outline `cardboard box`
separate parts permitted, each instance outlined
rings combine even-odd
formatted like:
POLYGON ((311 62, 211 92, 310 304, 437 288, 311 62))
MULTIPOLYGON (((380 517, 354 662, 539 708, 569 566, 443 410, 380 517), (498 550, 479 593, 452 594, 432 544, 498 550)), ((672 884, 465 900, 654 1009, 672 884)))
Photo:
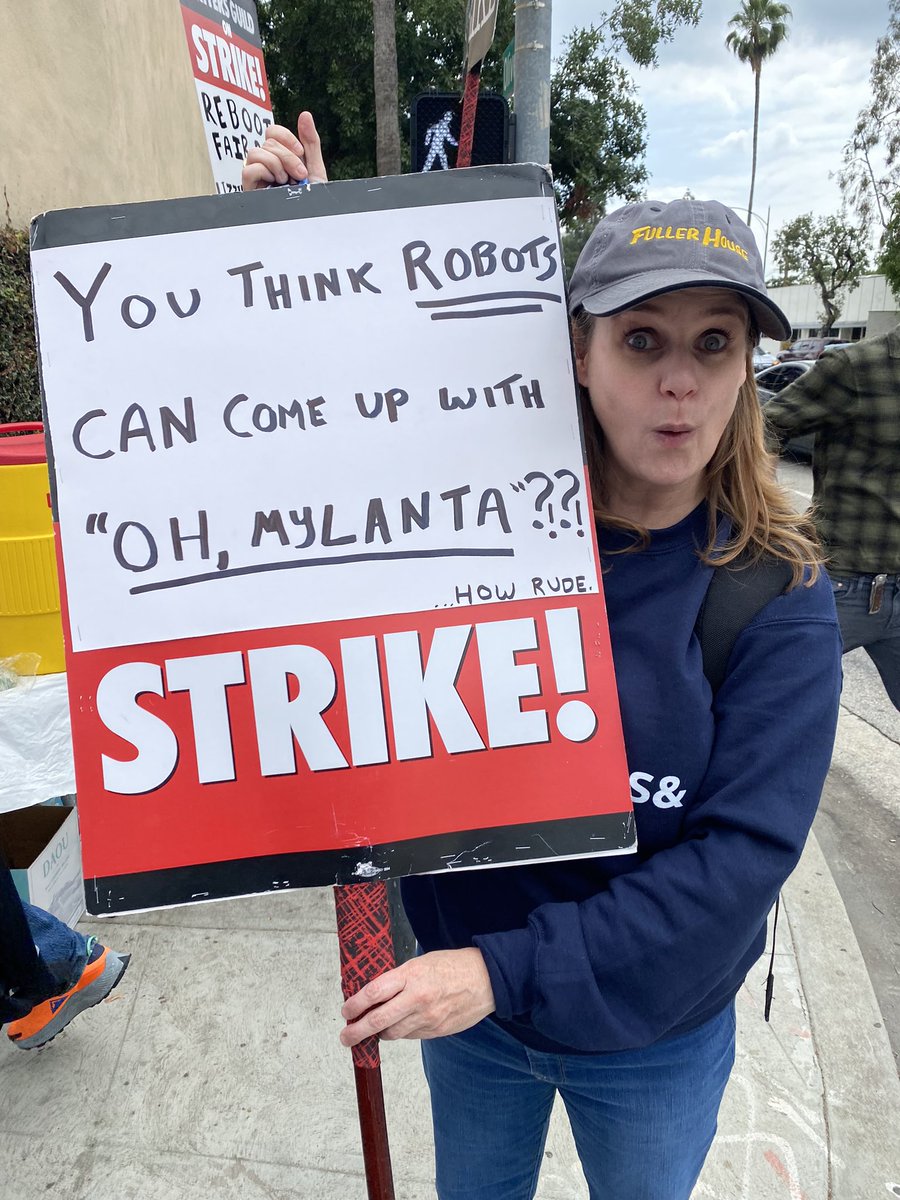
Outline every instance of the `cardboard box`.
POLYGON ((51 913, 67 924, 74 925, 84 912, 84 891, 77 809, 62 805, 39 805, 0 814, 0 847, 9 866, 16 887, 22 899, 51 913))

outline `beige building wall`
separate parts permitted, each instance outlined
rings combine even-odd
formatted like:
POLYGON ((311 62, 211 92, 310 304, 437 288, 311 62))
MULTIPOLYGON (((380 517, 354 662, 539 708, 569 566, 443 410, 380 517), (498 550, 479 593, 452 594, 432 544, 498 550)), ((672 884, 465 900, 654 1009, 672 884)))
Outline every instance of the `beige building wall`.
MULTIPOLYGON (((863 329, 863 336, 873 336, 895 326, 900 320, 900 298, 893 293, 883 275, 872 274, 863 276, 854 288, 838 295, 840 314, 835 324, 836 334, 850 337, 854 329, 863 329)), ((785 313, 800 337, 815 336, 820 328, 821 300, 817 289, 812 284, 800 284, 770 288, 768 292, 785 313)), ((783 344, 764 338, 764 348, 774 350, 783 344)))
POLYGON ((51 209, 127 202, 211 193, 215 191, 179 0, 0 0, 0 79, 4 80, 0 109, 0 222, 24 228, 35 214, 51 209))

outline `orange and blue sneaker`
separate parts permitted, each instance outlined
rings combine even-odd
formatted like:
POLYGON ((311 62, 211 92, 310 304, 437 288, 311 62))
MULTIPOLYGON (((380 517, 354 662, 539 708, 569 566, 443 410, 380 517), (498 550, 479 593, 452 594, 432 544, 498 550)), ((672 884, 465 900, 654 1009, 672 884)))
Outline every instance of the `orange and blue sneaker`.
POLYGON ((36 1049, 46 1044, 64 1029, 77 1015, 106 998, 121 979, 130 961, 130 955, 120 954, 101 945, 95 937, 88 939, 88 958, 79 980, 72 988, 35 1006, 23 1017, 10 1023, 7 1028, 7 1037, 20 1049, 36 1049))

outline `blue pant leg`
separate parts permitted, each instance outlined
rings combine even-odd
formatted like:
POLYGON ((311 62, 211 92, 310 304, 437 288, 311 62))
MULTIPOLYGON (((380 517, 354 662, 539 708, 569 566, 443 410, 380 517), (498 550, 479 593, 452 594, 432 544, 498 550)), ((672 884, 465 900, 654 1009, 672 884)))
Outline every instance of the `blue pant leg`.
POLYGON ((885 622, 881 635, 877 641, 866 646, 867 652, 876 665, 889 697, 895 708, 900 712, 900 576, 895 576, 892 582, 886 590, 882 608, 885 622))
POLYGON ((535 1193, 556 1087, 534 1076, 526 1049, 489 1019, 463 1033, 422 1042, 423 1061, 430 1091, 435 1141, 436 1187, 439 1200, 531 1200, 535 1193))
POLYGON ((68 990, 80 977, 88 959, 88 940, 80 933, 47 912, 25 902, 23 907, 27 923, 40 958, 52 976, 56 989, 48 994, 55 995, 68 990))
POLYGON ((884 639, 865 648, 878 670, 890 700, 896 709, 900 712, 900 629, 892 638, 884 639))
POLYGON ((699 1028, 641 1050, 601 1055, 563 1057, 565 1080, 559 1090, 565 1103, 592 1200, 689 1200, 715 1134, 719 1107, 734 1062, 735 1044, 734 1004, 699 1028))
POLYGON ((38 957, 20 898, 6 864, 0 856, 0 1025, 25 1015, 33 1005, 28 996, 46 995, 52 984, 51 978, 38 957))
POLYGON ((871 577, 847 580, 833 579, 835 601, 845 652, 863 647, 877 668, 891 702, 900 712, 900 581, 896 577, 887 585, 879 612, 874 614, 868 612, 871 577))

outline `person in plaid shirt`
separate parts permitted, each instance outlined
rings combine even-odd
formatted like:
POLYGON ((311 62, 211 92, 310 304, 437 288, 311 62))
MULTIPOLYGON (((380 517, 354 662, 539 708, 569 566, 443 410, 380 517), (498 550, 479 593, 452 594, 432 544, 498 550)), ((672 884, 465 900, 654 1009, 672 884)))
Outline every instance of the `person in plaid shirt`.
POLYGON ((900 711, 900 324, 890 332, 823 355, 813 368, 765 405, 766 421, 779 441, 801 434, 815 433, 813 458, 815 518, 833 585, 845 652, 863 646, 874 662, 894 706, 900 711))

